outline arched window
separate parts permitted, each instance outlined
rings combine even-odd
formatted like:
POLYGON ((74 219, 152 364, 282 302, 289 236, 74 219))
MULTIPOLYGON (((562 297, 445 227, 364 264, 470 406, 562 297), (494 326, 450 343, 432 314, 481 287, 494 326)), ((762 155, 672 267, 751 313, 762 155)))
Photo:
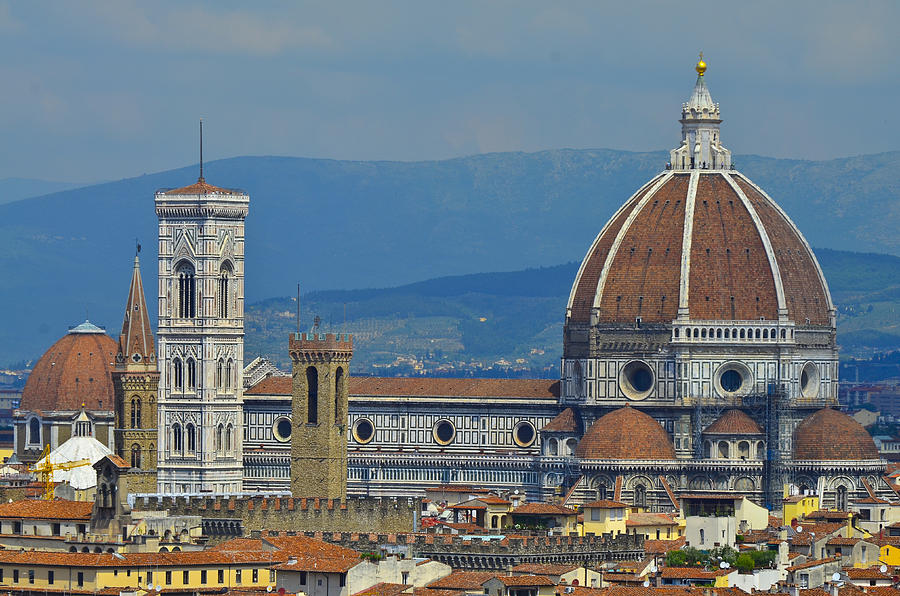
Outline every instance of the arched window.
POLYGON ((224 425, 219 424, 216 431, 216 450, 219 454, 224 451, 223 435, 224 433, 224 425))
POLYGON ((225 390, 232 390, 234 371, 234 362, 230 357, 226 364, 225 369, 224 378, 225 390))
POLYGON ((136 468, 141 468, 141 447, 137 444, 133 444, 131 448, 131 467, 136 468))
POLYGON ((227 318, 231 316, 230 309, 230 287, 229 289, 231 273, 227 265, 222 268, 220 272, 218 294, 218 318, 227 318))
POLYGON ((141 415, 141 401, 139 397, 136 396, 131 399, 131 428, 142 428, 141 415))
POLYGON ((188 358, 186 363, 187 373, 187 388, 192 390, 196 388, 196 361, 192 358, 188 358))
POLYGON ((29 422, 28 429, 28 442, 31 444, 35 444, 40 445, 41 441, 41 428, 40 421, 36 418, 33 417, 29 422))
POLYGON ((216 389, 222 389, 224 384, 223 382, 224 372, 224 363, 223 359, 218 359, 216 367, 216 389))
POLYGON ((336 371, 335 382, 334 409, 334 414, 335 418, 334 423, 337 425, 344 424, 346 416, 343 410, 341 396, 343 395, 344 387, 344 372, 342 367, 338 367, 336 371))
POLYGON ((175 423, 172 427, 172 450, 173 454, 181 455, 183 451, 183 442, 182 429, 179 423, 175 423))
POLYGON ((728 459, 730 456, 730 451, 728 442, 724 441, 720 441, 718 444, 718 457, 721 459, 728 459))
POLYGON ((194 318, 196 315, 196 288, 195 271, 191 263, 183 262, 176 269, 177 288, 178 294, 177 310, 178 318, 194 318))
POLYGON ((226 428, 225 444, 225 448, 228 453, 231 453, 234 448, 233 438, 234 440, 234 429, 233 425, 229 423, 226 428))
POLYGON ((711 458, 711 451, 712 453, 711 445, 710 441, 705 441, 704 446, 704 458, 709 459, 711 458))
POLYGON ((597 500, 607 500, 607 486, 604 484, 598 484, 596 488, 597 500))
POLYGON ((548 454, 552 456, 558 456, 558 441, 554 438, 550 438, 548 442, 548 454))
POLYGON ((318 373, 315 367, 311 366, 306 369, 307 391, 307 424, 317 424, 318 420, 318 373))
POLYGON ((759 441, 757 444, 757 459, 762 460, 766 459, 766 454, 765 445, 763 441, 759 441))
POLYGON ((634 488, 634 505, 638 507, 646 507, 646 487, 642 484, 637 484, 634 488))
POLYGON ((180 358, 176 357, 173 362, 173 385, 174 389, 179 390, 183 390, 184 384, 183 364, 180 358))
POLYGON ((750 446, 749 442, 745 441, 740 441, 738 444, 738 454, 739 458, 745 460, 750 458, 750 446))
POLYGON ((847 488, 844 486, 838 486, 836 490, 836 509, 843 511, 847 510, 847 488))
POLYGON ((186 426, 187 444, 187 453, 194 453, 196 450, 196 433, 195 426, 189 422, 186 426))

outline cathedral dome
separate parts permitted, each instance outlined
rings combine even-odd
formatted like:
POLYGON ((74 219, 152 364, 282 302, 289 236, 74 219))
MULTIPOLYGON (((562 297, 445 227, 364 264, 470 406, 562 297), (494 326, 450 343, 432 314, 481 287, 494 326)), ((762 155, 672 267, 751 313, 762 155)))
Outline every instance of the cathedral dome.
POLYGON ((39 412, 62 410, 78 411, 83 405, 86 410, 112 410, 114 406, 114 387, 111 375, 117 350, 116 342, 97 326, 87 321, 72 329, 48 349, 35 365, 25 385, 20 402, 20 409, 39 412))
POLYGON ((637 409, 627 406, 613 411, 595 421, 576 447, 575 456, 582 459, 664 460, 676 459, 676 456, 672 442, 667 432, 655 419, 637 409))
POLYGON ((702 432, 704 434, 727 435, 762 435, 763 431, 757 423, 749 416, 741 410, 732 409, 727 411, 702 432))
POLYGON ((584 257, 570 293, 566 316, 569 322, 597 324, 673 323, 674 319, 708 321, 793 321, 796 325, 832 327, 834 310, 823 273, 808 243, 787 215, 762 189, 732 167, 730 152, 721 145, 719 104, 713 103, 701 72, 691 97, 682 107, 682 145, 671 152, 671 160, 666 169, 641 187, 607 222, 584 257))
POLYGON ((881 458, 871 436, 860 423, 845 414, 830 408, 824 408, 806 417, 795 429, 793 439, 793 456, 795 460, 837 461, 880 460, 881 458))

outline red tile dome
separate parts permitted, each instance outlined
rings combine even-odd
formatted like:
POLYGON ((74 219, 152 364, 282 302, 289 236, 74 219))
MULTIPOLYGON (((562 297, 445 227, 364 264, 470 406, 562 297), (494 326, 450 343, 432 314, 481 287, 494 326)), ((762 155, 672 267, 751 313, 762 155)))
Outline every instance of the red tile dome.
POLYGON ((881 459, 872 437, 860 423, 845 414, 830 408, 824 408, 806 417, 795 429, 793 437, 793 460, 834 461, 877 460, 881 459))
POLYGON ((86 322, 71 330, 48 349, 35 365, 25 385, 20 403, 20 409, 39 412, 62 410, 79 410, 83 403, 88 410, 112 410, 114 406, 114 388, 111 375, 117 350, 117 343, 100 328, 86 322))
POLYGON ((576 457, 583 459, 661 460, 669 460, 677 458, 672 442, 667 432, 655 419, 637 409, 628 406, 614 410, 594 422, 577 445, 575 452, 576 457))
POLYGON ((728 435, 762 435, 763 431, 757 423, 748 415, 740 410, 732 409, 727 411, 702 432, 705 434, 728 435))
POLYGON ((590 322, 594 312, 598 323, 633 323, 637 317, 648 323, 671 323, 680 312, 694 320, 778 320, 780 310, 798 325, 831 326, 833 307, 827 285, 816 258, 800 232, 778 205, 746 177, 733 170, 667 170, 651 180, 620 208, 600 232, 583 261, 572 287, 566 317, 573 322, 590 322))

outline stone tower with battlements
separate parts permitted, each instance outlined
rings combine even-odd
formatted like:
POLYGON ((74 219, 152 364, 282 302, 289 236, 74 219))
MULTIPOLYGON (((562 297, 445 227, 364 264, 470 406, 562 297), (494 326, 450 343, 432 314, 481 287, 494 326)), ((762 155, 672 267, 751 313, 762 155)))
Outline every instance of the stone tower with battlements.
POLYGON ((206 183, 202 175, 194 185, 156 193, 155 202, 159 223, 158 328, 160 372, 158 425, 162 431, 159 438, 158 491, 168 493, 193 493, 203 491, 222 493, 241 492, 243 483, 242 430, 244 304, 244 223, 249 207, 249 197, 245 192, 217 187, 206 183))
POLYGON ((291 493, 297 497, 345 498, 347 490, 347 438, 349 366, 353 350, 352 336, 328 334, 293 334, 288 341, 292 367, 291 493))
POLYGON ((139 257, 135 255, 133 271, 112 377, 115 387, 115 419, 114 438, 115 452, 132 467, 150 472, 156 470, 158 437, 157 430, 157 395, 160 376, 154 339, 142 284, 139 257))

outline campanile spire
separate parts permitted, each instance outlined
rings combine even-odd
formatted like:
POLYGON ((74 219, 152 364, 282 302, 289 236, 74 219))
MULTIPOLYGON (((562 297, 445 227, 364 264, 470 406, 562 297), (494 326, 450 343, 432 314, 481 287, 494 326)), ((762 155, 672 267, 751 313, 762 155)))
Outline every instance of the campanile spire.
POLYGON ((705 74, 707 67, 701 51, 700 58, 695 67, 698 76, 689 100, 683 104, 680 122, 682 126, 682 141, 680 146, 670 152, 671 169, 680 170, 702 169, 711 170, 723 170, 731 169, 731 152, 721 144, 720 135, 721 119, 719 105, 713 101, 705 81, 705 74))

